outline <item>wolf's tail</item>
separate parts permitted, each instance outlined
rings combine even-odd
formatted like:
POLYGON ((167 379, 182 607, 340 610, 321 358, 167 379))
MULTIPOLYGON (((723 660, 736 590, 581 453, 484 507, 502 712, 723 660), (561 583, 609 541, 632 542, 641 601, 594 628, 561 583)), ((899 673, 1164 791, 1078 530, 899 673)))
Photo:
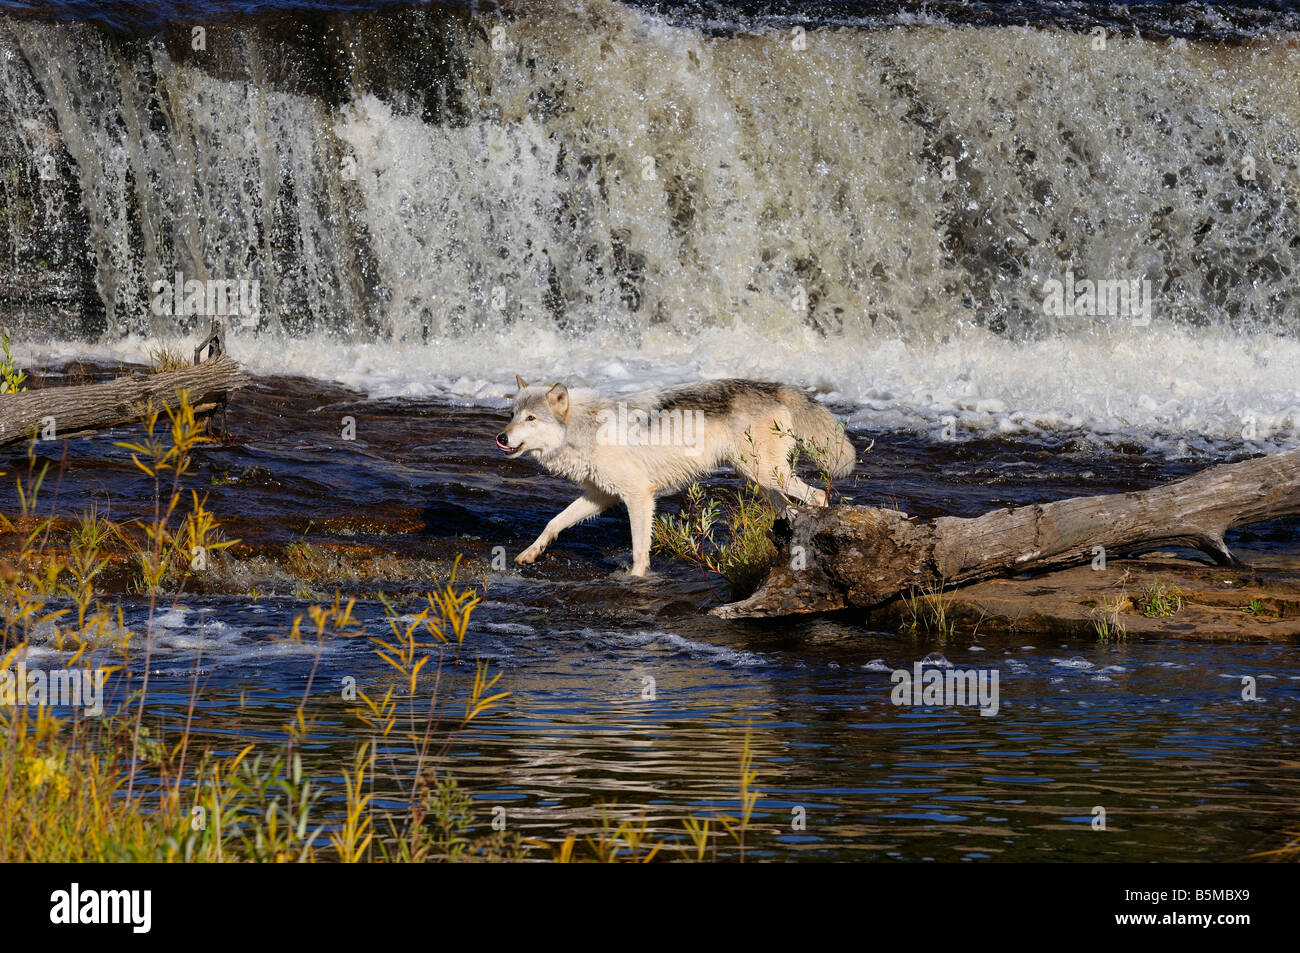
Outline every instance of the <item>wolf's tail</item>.
POLYGON ((800 392, 800 399, 792 408, 792 422, 795 435, 819 464, 835 478, 847 477, 853 470, 856 462, 856 450, 847 437, 841 424, 825 407, 800 392))

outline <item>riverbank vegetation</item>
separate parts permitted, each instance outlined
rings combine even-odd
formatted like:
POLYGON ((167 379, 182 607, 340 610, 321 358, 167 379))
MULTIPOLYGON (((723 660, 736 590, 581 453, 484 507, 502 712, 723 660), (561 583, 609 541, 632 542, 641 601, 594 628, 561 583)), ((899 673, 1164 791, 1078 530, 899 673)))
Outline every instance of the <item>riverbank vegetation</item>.
POLYGON ((488 818, 452 775, 448 756, 467 727, 493 715, 508 699, 500 671, 472 654, 471 620, 484 588, 457 581, 458 566, 413 604, 382 598, 385 629, 377 634, 357 620, 354 598, 307 605, 281 639, 313 660, 300 697, 274 740, 246 741, 194 730, 201 699, 196 666, 183 721, 165 721, 149 708, 155 619, 178 604, 187 587, 234 546, 201 494, 181 486, 207 438, 187 399, 173 412, 148 414, 139 439, 122 444, 151 490, 151 517, 115 523, 92 509, 73 521, 55 519, 55 497, 63 476, 29 454, 27 471, 16 478, 20 512, 0 517, 5 550, 0 568, 0 729, 0 861, 387 862, 551 860, 638 861, 743 857, 758 780, 747 735, 737 779, 739 816, 684 817, 678 835, 657 836, 647 822, 624 819, 597 805, 589 826, 558 843, 529 840, 488 818), (325 686, 319 679, 319 659, 326 645, 341 640, 363 641, 388 675, 367 685, 325 686), (103 671, 107 685, 99 705, 58 704, 52 693, 26 695, 29 662, 51 673, 103 671), (324 761, 313 739, 323 712, 348 720, 356 741, 344 763, 324 761), (106 601, 101 581, 124 564, 130 567, 129 591, 149 608, 143 626, 128 627, 122 604, 106 601))

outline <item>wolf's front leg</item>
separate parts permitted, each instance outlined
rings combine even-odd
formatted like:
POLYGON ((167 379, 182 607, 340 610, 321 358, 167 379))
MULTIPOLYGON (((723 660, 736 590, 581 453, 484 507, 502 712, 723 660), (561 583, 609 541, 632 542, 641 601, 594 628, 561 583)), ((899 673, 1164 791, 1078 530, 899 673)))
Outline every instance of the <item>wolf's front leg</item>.
POLYGON ((628 508, 632 540, 632 566, 630 574, 634 576, 645 576, 649 569, 649 562, 654 516, 654 492, 652 487, 625 499, 628 508))
POLYGON ((542 554, 550 543, 564 530, 584 520, 596 516, 617 501, 615 497, 589 486, 584 494, 549 521, 541 535, 524 551, 516 557, 517 564, 531 564, 542 554))

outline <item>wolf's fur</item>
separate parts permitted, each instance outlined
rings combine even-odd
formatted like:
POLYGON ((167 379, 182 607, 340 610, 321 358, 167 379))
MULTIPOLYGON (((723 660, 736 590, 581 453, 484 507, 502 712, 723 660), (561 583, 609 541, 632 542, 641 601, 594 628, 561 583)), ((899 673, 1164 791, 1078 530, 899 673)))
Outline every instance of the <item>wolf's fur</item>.
POLYGON ((617 400, 586 390, 570 390, 562 384, 530 386, 519 377, 511 421, 496 441, 512 458, 529 453, 548 470, 581 485, 584 494, 553 518, 535 542, 516 558, 517 563, 532 563, 564 529, 593 517, 622 499, 628 508, 633 542, 632 575, 648 572, 655 494, 683 487, 725 462, 764 489, 773 503, 781 507, 788 501, 825 506, 826 493, 807 484, 790 470, 789 459, 798 442, 812 451, 835 478, 848 475, 855 465, 855 451, 832 414, 797 389, 779 384, 744 380, 720 380, 640 393, 617 400), (640 415, 684 424, 667 443, 627 442, 609 438, 611 419, 616 420, 640 415))

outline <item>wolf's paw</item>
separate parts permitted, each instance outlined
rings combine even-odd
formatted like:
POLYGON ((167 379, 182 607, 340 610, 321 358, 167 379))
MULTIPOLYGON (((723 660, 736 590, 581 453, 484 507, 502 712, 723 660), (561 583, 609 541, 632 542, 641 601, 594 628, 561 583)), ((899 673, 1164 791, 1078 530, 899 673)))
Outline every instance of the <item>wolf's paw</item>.
POLYGON ((541 547, 534 544, 526 549, 516 557, 516 563, 522 565, 532 564, 539 557, 544 553, 546 547, 541 547))

